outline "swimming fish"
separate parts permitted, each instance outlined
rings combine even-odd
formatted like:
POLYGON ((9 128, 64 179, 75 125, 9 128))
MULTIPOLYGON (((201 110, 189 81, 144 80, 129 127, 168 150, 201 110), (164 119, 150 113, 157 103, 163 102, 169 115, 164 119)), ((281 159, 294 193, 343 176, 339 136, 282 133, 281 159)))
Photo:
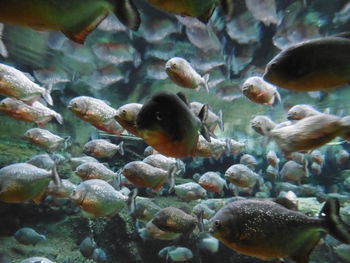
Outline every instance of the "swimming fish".
POLYGON ((219 159, 221 155, 225 152, 227 146, 225 141, 217 139, 211 137, 209 143, 203 136, 199 136, 199 138, 195 151, 195 156, 198 157, 206 157, 210 158, 219 159))
POLYGON ((327 200, 321 211, 318 218, 309 216, 297 211, 290 210, 283 206, 271 201, 254 199, 244 200, 240 200, 229 203, 219 210, 213 218, 210 233, 228 247, 240 253, 266 260, 276 258, 283 258, 288 257, 299 263, 309 263, 309 255, 324 234, 328 233, 341 242, 348 244, 350 243, 350 228, 342 220, 339 215, 339 201, 334 198, 327 200))
POLYGON ((59 136, 54 134, 47 130, 38 128, 33 128, 28 130, 27 130, 24 135, 27 139, 36 145, 40 146, 48 151, 54 151, 61 147, 62 147, 66 148, 67 144, 67 142, 70 138, 69 136, 65 139, 59 136))
POLYGON ((199 90, 203 86, 209 94, 208 79, 209 81, 209 74, 204 75, 203 77, 198 74, 192 67, 188 61, 183 58, 179 57, 174 57, 166 62, 165 66, 165 70, 168 75, 173 82, 179 86, 185 88, 194 89, 199 90))
POLYGON ((205 173, 199 178, 198 183, 205 189, 209 192, 218 193, 223 196, 224 192, 223 191, 224 187, 227 188, 228 188, 226 181, 220 176, 220 173, 216 172, 209 171, 205 173))
POLYGON ((37 155, 34 155, 26 162, 40 168, 47 170, 52 170, 56 165, 55 161, 47 154, 41 154, 37 155))
POLYGON ((181 93, 175 94, 164 92, 160 92, 151 97, 142 107, 137 117, 137 130, 139 134, 144 141, 160 153, 166 156, 181 158, 195 155, 195 150, 198 142, 199 132, 209 141, 211 140, 202 122, 205 118, 207 110, 206 106, 203 107, 198 117, 192 112, 183 94, 181 93))
POLYGON ((130 133, 136 136, 139 136, 136 127, 136 123, 137 115, 142 107, 142 104, 138 103, 128 103, 118 108, 116 113, 115 118, 122 127, 130 133))
POLYGON ((177 197, 178 197, 182 200, 188 202, 194 200, 207 198, 207 193, 205 189, 200 185, 198 183, 192 182, 187 182, 189 183, 179 184, 174 186, 175 193, 177 197))
MULTIPOLYGON (((0 63, 0 94, 4 96, 20 100, 30 105, 35 101, 43 97, 49 105, 53 105, 53 101, 50 94, 51 90, 41 87, 37 84, 30 80, 25 74, 13 67, 0 63)), ((0 21, 1 19, 1 15, 5 12, 2 8, 5 2, 0 2, 0 21)), ((5 5, 8 4, 7 0, 5 5)))
POLYGON ((39 242, 47 240, 45 236, 40 234, 33 229, 31 228, 25 227, 16 231, 14 235, 15 239, 20 243, 26 245, 32 245, 34 246, 39 242))
POLYGON ((172 246, 170 247, 166 247, 161 250, 158 255, 162 258, 168 259, 170 258, 172 262, 182 262, 191 260, 193 258, 193 254, 191 250, 185 247, 180 247, 172 246))
MULTIPOLYGON (((214 134, 214 132, 217 126, 219 126, 222 131, 224 131, 224 126, 222 110, 219 111, 218 114, 216 114, 212 111, 209 108, 208 110, 208 115, 206 119, 205 118, 204 123, 208 129, 210 133, 214 134)), ((199 115, 201 109, 203 108, 204 104, 199 102, 193 101, 195 102, 191 102, 190 105, 191 108, 195 114, 195 115, 199 115)))
POLYGON ((153 239, 166 240, 173 240, 178 239, 181 235, 181 233, 177 233, 166 231, 164 231, 160 229, 150 221, 149 220, 144 228, 139 229, 138 232, 140 236, 143 240, 153 239))
POLYGON ((116 145, 104 139, 96 139, 86 143, 83 148, 84 153, 88 155, 92 156, 96 158, 111 158, 118 152, 122 155, 124 155, 123 141, 118 145, 116 145))
POLYGON ((321 114, 321 112, 320 112, 315 109, 310 105, 304 104, 298 104, 300 105, 296 105, 289 109, 287 113, 287 119, 290 120, 300 120, 306 117, 315 116, 313 115, 321 114))
POLYGON ((287 161, 283 166, 280 172, 281 178, 284 181, 286 181, 299 184, 308 177, 309 177, 308 164, 307 160, 305 158, 304 164, 300 164, 292 160, 287 161))
POLYGON ((305 41, 289 47, 279 53, 267 64, 263 78, 266 81, 283 88, 295 91, 305 91, 328 90, 349 83, 350 79, 350 66, 349 62, 350 56, 350 40, 345 35, 341 36, 326 37, 305 41))
POLYGON ((264 136, 265 134, 266 136, 266 132, 271 131, 276 125, 269 117, 262 115, 257 115, 252 119, 250 123, 252 128, 258 133, 264 136))
POLYGON ((245 165, 241 164, 234 164, 227 169, 224 176, 230 182, 240 187, 250 187, 254 186, 257 182, 259 178, 259 175, 255 173, 249 168, 245 165))
POLYGON ((124 25, 131 29, 136 30, 140 24, 140 20, 138 12, 132 1, 128 0, 77 0, 73 1, 61 0, 53 0, 49 1, 43 0, 29 0, 23 1, 9 0, 0 2, 0 21, 16 25, 29 27, 40 30, 59 30, 71 40, 79 44, 83 44, 87 35, 96 28, 101 21, 112 11, 124 25))
POLYGON ((253 171, 254 171, 256 166, 257 166, 258 163, 255 157, 249 154, 243 154, 240 158, 240 159, 239 163, 245 165, 253 171))
POLYGON ((281 102, 281 98, 279 93, 277 90, 277 88, 263 80, 261 77, 255 76, 256 77, 251 77, 244 81, 244 82, 241 88, 242 92, 247 98, 253 102, 270 106, 274 106, 281 102))
POLYGON ((76 188, 77 185, 76 185, 68 180, 66 179, 62 179, 61 182, 60 186, 58 186, 52 181, 51 180, 46 191, 46 194, 56 197, 61 198, 69 198, 69 197, 76 188))
POLYGON ((280 161, 278 157, 277 156, 276 152, 272 150, 271 150, 267 153, 266 157, 267 163, 272 166, 276 168, 278 168, 279 163, 280 161))
POLYGON ((110 181, 117 178, 117 173, 114 172, 108 168, 104 165, 98 162, 87 162, 79 165, 74 172, 78 176, 83 180, 95 179, 99 179, 107 181, 110 181))

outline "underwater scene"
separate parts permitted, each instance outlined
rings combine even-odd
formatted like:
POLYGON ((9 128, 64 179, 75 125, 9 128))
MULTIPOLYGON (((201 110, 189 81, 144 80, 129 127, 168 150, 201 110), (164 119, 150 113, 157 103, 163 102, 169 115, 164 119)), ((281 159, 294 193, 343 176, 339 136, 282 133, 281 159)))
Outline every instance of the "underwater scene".
POLYGON ((0 0, 0 263, 165 263, 178 262, 201 263, 261 263, 265 262, 336 263, 350 262, 350 0, 100 0, 0 0))

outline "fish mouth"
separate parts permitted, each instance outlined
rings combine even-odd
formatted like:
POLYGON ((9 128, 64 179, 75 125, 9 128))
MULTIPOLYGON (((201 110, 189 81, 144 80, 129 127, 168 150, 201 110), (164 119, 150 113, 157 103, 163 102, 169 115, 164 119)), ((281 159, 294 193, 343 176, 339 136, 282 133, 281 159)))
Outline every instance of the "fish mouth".
POLYGON ((287 114, 287 119, 289 120, 293 120, 293 115, 289 114, 287 114))

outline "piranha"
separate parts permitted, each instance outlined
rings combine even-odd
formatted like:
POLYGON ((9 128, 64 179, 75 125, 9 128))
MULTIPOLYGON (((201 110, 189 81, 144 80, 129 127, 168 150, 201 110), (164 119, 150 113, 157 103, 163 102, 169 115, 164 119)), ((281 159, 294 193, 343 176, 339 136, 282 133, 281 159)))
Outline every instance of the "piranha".
POLYGON ((124 145, 123 141, 118 145, 116 145, 104 139, 97 139, 90 141, 85 144, 83 150, 85 154, 92 156, 96 158, 111 158, 118 152, 122 155, 124 155, 124 150, 123 145, 124 145))
POLYGON ((117 112, 114 118, 122 127, 130 133, 136 136, 139 136, 137 132, 136 125, 136 121, 137 115, 142 107, 142 104, 138 103, 129 103, 124 105, 117 109, 117 112))
POLYGON ((144 141, 160 153, 167 156, 179 158, 190 156, 194 156, 200 132, 207 141, 211 141, 208 132, 202 122, 207 114, 208 106, 204 105, 198 117, 192 112, 188 103, 185 97, 182 93, 175 94, 164 92, 160 92, 151 97, 142 107, 137 117, 136 123, 138 133, 144 141))
POLYGON ((342 220, 339 215, 339 201, 334 198, 330 198, 324 205, 318 217, 310 217, 300 212, 289 209, 272 201, 254 199, 234 201, 226 205, 218 211, 212 220, 212 225, 210 229, 210 233, 228 247, 240 253, 266 260, 277 258, 283 258, 288 257, 298 263, 309 263, 309 255, 324 234, 327 233, 331 235, 342 243, 350 244, 350 228, 342 220))
POLYGON ((88 34, 93 31, 106 16, 112 11, 124 25, 131 29, 136 30, 140 23, 139 13, 131 0, 76 0, 72 1, 68 0, 26 0, 22 1, 12 0, 0 0, 0 21, 11 24, 28 27, 40 30, 59 30, 71 40, 79 44, 83 44, 88 34))
POLYGON ((344 34, 338 36, 321 38, 305 41, 289 47, 278 54, 267 64, 263 78, 267 81, 282 88, 294 91, 305 91, 328 90, 349 83, 350 79, 350 40, 348 34, 344 34))
POLYGON ((314 116, 322 113, 320 112, 315 109, 310 105, 304 104, 298 104, 300 105, 296 105, 289 109, 287 113, 287 119, 290 120, 300 120, 304 118, 314 116))

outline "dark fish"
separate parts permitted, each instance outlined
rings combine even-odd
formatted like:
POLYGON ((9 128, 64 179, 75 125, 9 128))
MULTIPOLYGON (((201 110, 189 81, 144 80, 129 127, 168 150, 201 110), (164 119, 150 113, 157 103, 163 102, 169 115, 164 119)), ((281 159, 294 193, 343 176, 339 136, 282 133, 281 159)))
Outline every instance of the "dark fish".
POLYGON ((295 91, 304 91, 327 90, 349 83, 350 79, 350 40, 345 37, 326 37, 298 43, 286 49, 281 52, 270 61, 266 67, 265 73, 263 77, 266 81, 283 88, 295 91))
POLYGON ((144 139, 144 141, 160 153, 164 155, 179 158, 194 155, 197 144, 200 130, 205 138, 210 141, 207 131, 203 125, 202 122, 207 114, 208 106, 204 105, 198 117, 192 112, 183 94, 181 93, 175 94, 164 92, 160 92, 150 98, 143 106, 137 116, 136 125, 139 136, 144 139))
POLYGON ((252 199, 232 202, 221 208, 213 218, 210 231, 213 236, 217 238, 226 245, 237 252, 262 259, 268 259, 289 257, 298 263, 308 263, 309 259, 309 255, 324 233, 328 233, 343 243, 350 244, 350 228, 342 220, 339 215, 339 203, 337 199, 333 198, 328 200, 322 209, 318 218, 314 217, 310 217, 302 213, 288 209, 272 201, 252 199))
POLYGON ((137 29, 140 23, 139 14, 131 0, 76 0, 72 1, 68 0, 27 0, 23 1, 11 0, 0 0, 0 21, 16 25, 29 27, 41 30, 59 30, 71 40, 78 43, 82 44, 89 33, 94 30, 101 21, 107 16, 110 11, 113 11, 120 21, 125 25, 131 29, 137 29))

